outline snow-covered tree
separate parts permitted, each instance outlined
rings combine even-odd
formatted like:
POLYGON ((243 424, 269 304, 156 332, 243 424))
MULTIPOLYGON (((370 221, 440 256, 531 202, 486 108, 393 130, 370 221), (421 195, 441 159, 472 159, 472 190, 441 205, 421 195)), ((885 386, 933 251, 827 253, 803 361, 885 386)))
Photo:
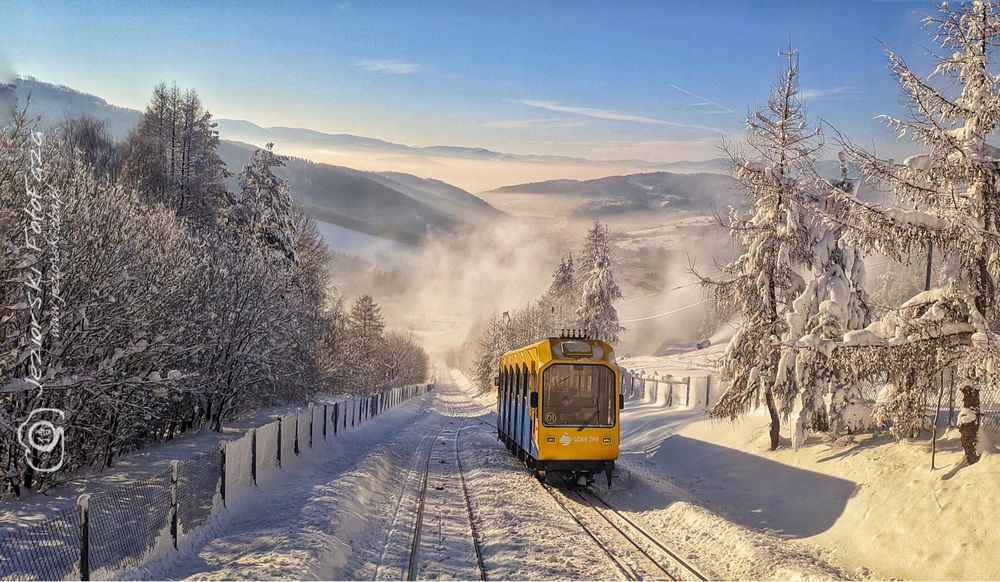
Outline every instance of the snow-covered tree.
POLYGON ((810 229, 803 211, 817 150, 816 133, 808 129, 798 91, 798 63, 794 53, 789 49, 786 65, 772 91, 767 104, 747 116, 746 152, 729 144, 725 146, 731 160, 734 179, 743 186, 750 207, 747 215, 730 207, 728 219, 721 219, 731 236, 746 252, 735 261, 722 267, 722 278, 699 277, 723 309, 731 308, 742 317, 742 323, 726 349, 721 370, 727 389, 711 413, 717 417, 735 418, 759 406, 762 395, 771 418, 770 445, 773 451, 779 444, 780 417, 774 387, 779 369, 780 341, 787 335, 788 327, 784 317, 793 309, 792 303, 804 289, 804 281, 797 271, 809 262, 813 250, 810 229))
POLYGON ((295 235, 295 219, 288 185, 286 181, 276 176, 272 169, 286 165, 287 157, 275 154, 273 150, 273 143, 268 143, 264 148, 255 150, 239 174, 239 193, 235 196, 228 214, 229 221, 241 232, 245 232, 254 237, 264 246, 280 253, 290 261, 295 262, 293 242, 295 235))
POLYGON ((473 338, 474 344, 470 347, 476 350, 476 357, 472 363, 471 375, 473 382, 482 393, 490 392, 493 388, 493 379, 498 373, 500 356, 507 351, 506 341, 504 335, 504 323, 501 318, 494 314, 483 325, 477 336, 473 338))
POLYGON ((380 359, 385 323, 380 307, 370 294, 362 294, 353 304, 347 321, 348 343, 348 352, 351 364, 354 368, 352 383, 354 389, 372 389, 383 380, 380 373, 380 359))
POLYGON ((850 227, 845 235, 854 243, 899 259, 932 245, 949 259, 954 277, 945 287, 921 293, 862 332, 849 333, 842 358, 858 374, 888 373, 890 382, 876 412, 879 418, 892 421, 894 432, 904 437, 916 426, 934 373, 943 366, 958 365, 964 406, 959 415, 959 429, 966 462, 977 462, 980 387, 998 382, 1000 343, 998 332, 997 285, 1000 274, 1000 149, 991 144, 1000 123, 1000 82, 991 71, 993 51, 1000 40, 1000 19, 993 3, 978 0, 952 8, 943 4, 939 17, 925 19, 926 26, 943 50, 936 56, 937 66, 926 80, 910 69, 896 53, 887 51, 890 67, 902 88, 909 115, 905 118, 882 117, 891 127, 923 148, 925 153, 908 158, 901 163, 883 159, 843 141, 851 156, 875 185, 890 194, 889 204, 877 208, 845 193, 834 193, 848 208, 845 221, 850 227))
POLYGON ((607 225, 596 222, 586 236, 583 266, 589 269, 584 285, 580 304, 576 312, 578 324, 589 337, 606 341, 610 343, 617 343, 625 328, 620 325, 614 302, 622 298, 622 292, 613 275, 615 256, 611 248, 610 233, 607 225))
POLYGON ((580 293, 580 286, 576 275, 573 255, 570 253, 567 258, 561 260, 559 265, 553 275, 553 280, 543 300, 548 306, 554 328, 571 328, 576 326, 576 306, 580 293))
POLYGON ((200 224, 213 224, 222 209, 225 197, 224 181, 229 174, 218 153, 219 137, 212 115, 203 105, 199 96, 193 90, 183 91, 175 84, 171 86, 161 83, 155 87, 153 95, 139 124, 126 141, 123 172, 128 180, 139 187, 142 194, 176 211, 179 216, 188 218, 200 224))
MULTIPOLYGON (((831 356, 831 352, 846 332, 865 328, 871 321, 873 309, 864 286, 865 267, 860 254, 842 240, 845 227, 840 224, 823 221, 818 211, 811 217, 805 217, 812 248, 808 258, 813 276, 785 314, 786 328, 782 338, 781 354, 775 387, 783 415, 794 413, 793 445, 797 448, 804 441, 810 429, 843 433, 846 429, 845 411, 864 406, 858 383, 851 381, 831 356), (829 393, 829 409, 825 399, 829 393)), ((846 155, 840 153, 841 175, 837 181, 823 181, 821 186, 807 194, 818 210, 828 215, 841 216, 845 208, 827 194, 833 188, 852 194, 856 184, 849 179, 846 155)))
MULTIPOLYGON (((27 490, 44 490, 83 466, 111 466, 119 454, 207 424, 218 431, 231 416, 276 403, 299 402, 321 388, 337 387, 350 360, 347 321, 342 308, 329 310, 328 250, 311 219, 295 214, 290 243, 295 262, 273 247, 214 221, 197 219, 189 196, 198 188, 158 190, 150 175, 118 171, 117 144, 110 143, 100 124, 84 119, 65 122, 57 131, 44 133, 23 108, 0 133, 0 338, 0 497, 18 496, 27 490), (55 407, 66 412, 67 457, 59 473, 35 474, 26 463, 15 430, 33 408, 55 407), (44 243, 33 249, 24 236, 34 218, 24 210, 40 203, 45 213, 36 213, 44 243), (37 360, 46 390, 32 390, 26 380, 30 363, 37 360), (40 202, 29 194, 36 171, 46 179, 40 202), (40 294, 30 297, 25 294, 36 270, 41 278, 40 294), (41 338, 37 359, 30 356, 35 336, 41 338), (33 310, 41 327, 32 329, 33 310)), ((391 369, 376 369, 382 380, 414 379, 426 373, 425 355, 409 337, 398 336, 392 348, 399 353, 391 369)), ((135 157, 134 150, 123 162, 135 171, 137 162, 163 159, 135 157)), ((394 354, 368 352, 372 361, 391 361, 394 354)), ((185 147, 177 158, 185 175, 185 147)))

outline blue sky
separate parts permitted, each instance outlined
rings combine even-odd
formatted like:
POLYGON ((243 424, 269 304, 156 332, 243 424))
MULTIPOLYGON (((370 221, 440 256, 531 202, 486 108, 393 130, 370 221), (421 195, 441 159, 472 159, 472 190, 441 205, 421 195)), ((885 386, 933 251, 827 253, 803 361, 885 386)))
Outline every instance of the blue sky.
POLYGON ((920 18, 935 9, 930 2, 780 2, 776 1, 626 2, 351 1, 318 3, 70 2, 2 2, 0 67, 97 94, 116 104, 141 109, 155 83, 163 79, 196 89, 217 117, 248 119, 262 125, 300 126, 336 133, 351 133, 417 145, 443 144, 486 147, 506 151, 610 158, 631 155, 655 161, 711 157, 721 134, 740 134, 747 109, 764 101, 781 65, 779 54, 790 41, 801 53, 801 81, 811 116, 826 119, 861 142, 894 149, 892 134, 871 119, 879 113, 898 112, 898 89, 888 74, 880 41, 894 48, 921 71, 929 70, 924 50, 932 41, 921 29, 920 18))

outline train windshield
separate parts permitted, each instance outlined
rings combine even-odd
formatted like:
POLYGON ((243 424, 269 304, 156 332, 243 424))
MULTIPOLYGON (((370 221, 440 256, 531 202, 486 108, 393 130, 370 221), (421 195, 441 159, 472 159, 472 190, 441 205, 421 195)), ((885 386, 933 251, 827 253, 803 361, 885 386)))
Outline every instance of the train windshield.
POLYGON ((615 376, 611 369, 604 365, 556 364, 545 369, 542 380, 543 392, 543 422, 545 426, 556 427, 613 427, 615 422, 616 401, 615 376))

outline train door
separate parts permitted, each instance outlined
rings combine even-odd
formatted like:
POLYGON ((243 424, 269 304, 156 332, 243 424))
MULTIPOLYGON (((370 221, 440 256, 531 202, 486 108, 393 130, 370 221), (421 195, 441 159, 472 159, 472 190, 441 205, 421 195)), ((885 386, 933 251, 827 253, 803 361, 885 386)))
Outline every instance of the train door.
POLYGON ((522 364, 521 396, 520 400, 521 404, 521 408, 519 432, 519 440, 522 448, 521 455, 522 460, 526 460, 529 447, 528 440, 526 437, 529 416, 530 412, 528 404, 529 373, 528 366, 522 364))
POLYGON ((514 422, 513 431, 517 449, 515 453, 519 459, 523 459, 522 450, 523 450, 520 430, 523 419, 522 395, 524 380, 523 366, 519 364, 517 368, 515 384, 515 403, 516 409, 514 417, 514 422))
POLYGON ((510 428, 511 412, 511 403, 512 399, 511 395, 512 379, 512 375, 509 369, 505 367, 504 374, 504 412, 503 429, 505 436, 505 443, 510 451, 510 444, 511 432, 510 428))
POLYGON ((538 437, 537 433, 539 409, 539 399, 538 373, 534 363, 532 365, 529 384, 528 402, 529 410, 529 427, 527 433, 527 439, 529 451, 529 457, 533 459, 537 458, 537 441, 538 437))

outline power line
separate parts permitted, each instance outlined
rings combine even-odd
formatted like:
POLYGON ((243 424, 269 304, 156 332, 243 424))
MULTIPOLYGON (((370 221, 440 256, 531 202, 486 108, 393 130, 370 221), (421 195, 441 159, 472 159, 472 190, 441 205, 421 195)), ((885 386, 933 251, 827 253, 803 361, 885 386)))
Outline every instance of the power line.
POLYGON ((673 314, 710 301, 712 299, 703 299, 701 301, 678 308, 654 315, 638 318, 623 320, 619 323, 628 323, 649 320, 673 314))
POLYGON ((696 281, 694 282, 674 287, 669 289, 663 290, 632 299, 627 300, 622 302, 622 304, 626 304, 642 300, 651 297, 672 292, 677 290, 696 285, 700 284, 700 281, 696 281))

